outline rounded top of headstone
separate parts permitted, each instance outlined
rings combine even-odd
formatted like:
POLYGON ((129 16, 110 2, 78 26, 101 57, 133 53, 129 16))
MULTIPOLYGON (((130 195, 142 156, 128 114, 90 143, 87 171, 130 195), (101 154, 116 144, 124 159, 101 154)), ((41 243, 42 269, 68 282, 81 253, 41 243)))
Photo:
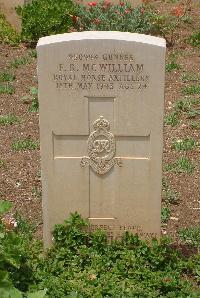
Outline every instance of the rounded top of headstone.
POLYGON ((76 32, 61 34, 53 35, 40 38, 38 42, 37 47, 48 45, 56 43, 59 43, 71 41, 92 40, 113 40, 126 41, 131 42, 131 41, 162 47, 166 47, 166 43, 165 39, 148 35, 141 34, 135 33, 124 32, 112 31, 85 31, 83 32, 76 32))

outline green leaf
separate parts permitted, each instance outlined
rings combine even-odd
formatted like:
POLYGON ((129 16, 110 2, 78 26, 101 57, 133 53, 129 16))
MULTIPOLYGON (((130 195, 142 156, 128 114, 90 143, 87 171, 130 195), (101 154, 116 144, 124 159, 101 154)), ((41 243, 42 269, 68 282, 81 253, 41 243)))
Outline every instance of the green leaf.
POLYGON ((12 203, 8 201, 2 200, 0 200, 0 215, 1 215, 7 212, 11 209, 12 205, 12 203))
POLYGON ((8 276, 8 273, 6 271, 2 271, 1 269, 0 274, 0 281, 1 281, 5 280, 8 276))
POLYGON ((196 273, 200 278, 200 270, 197 269, 195 272, 196 272, 196 273))
POLYGON ((9 298, 12 298, 10 297, 15 298, 23 298, 23 297, 21 293, 18 289, 14 288, 13 288, 9 290, 9 298))
POLYGON ((14 288, 11 282, 7 280, 6 280, 2 282, 0 282, 0 297, 3 298, 23 298, 22 294, 21 293, 18 289, 14 288))
POLYGON ((5 233, 0 232, 0 239, 3 239, 5 237, 5 233))
POLYGON ((4 254, 5 261, 11 265, 16 268, 20 268, 20 264, 19 257, 16 253, 16 255, 6 254, 4 254))
POLYGON ((77 292, 71 292, 70 294, 65 297, 68 298, 82 298, 83 296, 78 294, 77 292))
POLYGON ((30 89, 30 93, 33 95, 37 95, 38 94, 38 90, 37 87, 31 87, 30 89))
POLYGON ((29 293, 27 296, 27 298, 44 298, 46 294, 47 290, 45 289, 46 290, 41 290, 33 293, 29 293))

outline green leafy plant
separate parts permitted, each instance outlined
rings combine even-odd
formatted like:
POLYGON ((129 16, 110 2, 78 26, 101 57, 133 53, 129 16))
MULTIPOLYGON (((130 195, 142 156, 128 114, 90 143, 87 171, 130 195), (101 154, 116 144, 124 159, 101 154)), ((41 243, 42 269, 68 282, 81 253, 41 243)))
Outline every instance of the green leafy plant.
POLYGON ((199 32, 193 33, 188 39, 188 40, 191 45, 197 47, 195 46, 200 46, 200 30, 199 32))
POLYGON ((89 2, 87 6, 78 6, 77 14, 72 17, 74 23, 74 27, 79 31, 85 30, 122 31, 143 33, 155 35, 162 36, 166 39, 169 45, 173 45, 175 41, 175 33, 182 22, 182 18, 186 16, 186 14, 189 10, 188 4, 182 6, 178 6, 172 11, 166 14, 162 14, 152 6, 153 1, 143 1, 143 5, 138 7, 134 8, 127 2, 121 2, 117 5, 113 5, 108 1, 103 1, 99 3, 95 2, 89 2))
POLYGON ((28 53, 31 58, 37 58, 37 51, 34 49, 33 49, 28 52, 30 53, 28 53))
POLYGON ((0 94, 13 94, 15 92, 15 88, 11 85, 9 84, 5 84, 7 85, 0 85, 0 94))
POLYGON ((14 80, 15 80, 15 76, 12 74, 8 72, 3 72, 1 73, 0 74, 0 82, 10 82, 14 80))
MULTIPOLYGON (((146 242, 139 239, 137 235, 125 233, 120 241, 108 242, 105 233, 100 230, 90 233, 88 222, 80 217, 79 213, 73 213, 63 224, 56 225, 53 234, 54 239, 52 247, 45 252, 42 250, 42 246, 31 237, 27 236, 28 232, 31 236, 29 224, 17 217, 17 227, 13 230, 8 230, 1 224, 1 233, 5 234, 0 239, 1 248, 0 252, 0 265, 4 272, 4 278, 9 284, 2 286, 3 290, 6 291, 7 296, 0 296, 3 298, 13 297, 40 298, 47 297, 51 298, 62 297, 134 297, 179 297, 198 297, 199 293, 195 276, 198 273, 196 265, 199 259, 196 255, 192 258, 186 259, 170 246, 170 242, 166 239, 161 239, 160 243, 154 239, 150 245, 146 242), (1 258, 9 255, 10 261, 1 258), (14 290, 19 296, 13 296, 14 290), (187 272, 190 278, 186 276, 187 272), (192 282, 189 281, 193 278, 192 282)), ((10 206, 4 206, 4 209, 9 210, 10 206)))
POLYGON ((53 233, 54 239, 53 247, 49 250, 48 254, 38 268, 37 275, 40 279, 39 286, 47 289, 47 294, 51 297, 74 297, 114 297, 151 297, 155 297, 171 295, 176 293, 180 295, 188 295, 190 289, 195 295, 195 290, 190 287, 189 283, 185 281, 181 275, 188 265, 167 243, 167 241, 161 240, 160 244, 155 240, 149 245, 145 242, 140 240, 137 235, 133 235, 125 233, 121 241, 114 241, 108 244, 105 234, 99 230, 91 234, 87 232, 88 223, 83 221, 77 213, 72 215, 68 221, 63 225, 57 225, 53 233), (42 279, 45 273, 47 278, 42 279), (126 286, 123 284, 126 280, 126 286))
MULTIPOLYGON (((11 209, 12 205, 9 201, 0 200, 0 298, 26 298, 30 297, 41 298, 45 296, 46 291, 38 291, 34 293, 28 292, 28 288, 33 282, 33 269, 30 264, 30 260, 33 258, 34 254, 40 252, 31 237, 27 237, 27 232, 30 236, 30 225, 28 225, 23 222, 18 221, 11 215, 5 214, 11 209), (25 226, 27 227, 25 231, 25 226)), ((41 251, 41 245, 40 248, 41 251)))
POLYGON ((190 228, 186 228, 179 230, 179 234, 180 238, 183 242, 191 245, 200 249, 200 227, 188 227, 190 228))
POLYGON ((186 112, 186 113, 189 112, 194 109, 194 106, 198 105, 200 101, 198 99, 194 98, 185 98, 178 100, 175 104, 175 111, 179 113, 186 112))
POLYGON ((187 118, 195 118, 196 116, 200 115, 200 110, 196 109, 191 109, 191 110, 187 112, 187 118))
POLYGON ((165 120, 166 121, 164 121, 166 125, 171 125, 173 127, 179 124, 180 120, 179 119, 179 113, 176 112, 178 111, 172 111, 172 112, 167 115, 166 114, 165 120))
POLYGON ((19 140, 13 143, 12 145, 12 149, 16 151, 25 150, 34 150, 39 148, 38 142, 35 141, 30 138, 27 138, 23 140, 19 140))
POLYGON ((196 142, 198 141, 192 138, 184 138, 186 139, 182 139, 174 141, 171 147, 173 147, 171 148, 177 151, 186 151, 191 150, 195 148, 200 145, 196 142))
POLYGON ((21 122, 20 121, 20 118, 15 115, 11 114, 7 114, 9 115, 1 116, 0 117, 0 125, 11 125, 17 123, 21 122))
POLYGON ((22 7, 19 6, 17 9, 17 13, 18 13, 22 20, 22 29, 21 36, 24 41, 32 42, 36 42, 41 37, 54 34, 67 32, 72 25, 72 21, 71 16, 74 12, 76 7, 72 0, 61 0, 57 1, 51 0, 45 1, 47 0, 35 0, 30 3, 22 7))
POLYGON ((169 207, 165 207, 167 206, 163 207, 162 206, 161 215, 161 219, 162 223, 167 223, 170 217, 170 211, 169 207))
POLYGON ((179 70, 181 67, 182 66, 175 61, 176 60, 172 60, 172 61, 166 64, 166 71, 170 72, 174 70, 179 70))
POLYGON ((36 228, 34 224, 32 223, 31 223, 24 218, 17 212, 15 214, 15 219, 17 223, 16 230, 19 233, 25 238, 31 240, 33 239, 33 234, 36 228))
MULTIPOLYGON (((12 282, 9 278, 9 270, 11 270, 11 266, 13 268, 19 268, 19 249, 18 251, 19 240, 15 234, 11 232, 6 232, 5 227, 2 220, 2 216, 6 213, 11 209, 12 205, 9 201, 0 200, 0 297, 17 297, 22 298, 22 296, 19 290, 15 288, 12 282)), ((11 223, 11 221, 7 223, 7 226, 11 223)))
POLYGON ((72 18, 74 22, 74 27, 79 31, 89 30, 108 31, 120 31, 131 32, 146 33, 150 33, 153 25, 152 19, 153 17, 153 10, 149 7, 140 7, 133 8, 130 3, 126 2, 121 2, 116 5, 111 4, 111 2, 107 1, 102 1, 98 3, 96 2, 89 2, 87 6, 83 5, 79 5, 77 11, 77 15, 74 15, 72 18))
POLYGON ((166 165, 165 168, 166 171, 171 171, 177 173, 182 173, 186 172, 186 173, 190 174, 194 171, 195 167, 195 165, 191 162, 189 158, 185 157, 179 157, 176 162, 169 164, 166 165))
POLYGON ((192 86, 187 86, 183 88, 183 93, 186 95, 191 95, 200 94, 200 85, 190 85, 192 86))
POLYGON ((186 72, 188 73, 184 73, 182 76, 182 81, 185 82, 195 82, 200 80, 200 78, 199 74, 198 74, 191 72, 186 72))
POLYGON ((180 116, 182 113, 186 115, 187 118, 195 118, 198 114, 199 116, 200 112, 199 109, 196 109, 195 106, 199 104, 199 99, 193 98, 185 98, 178 100, 175 104, 175 110, 176 111, 172 112, 180 116))
POLYGON ((32 293, 27 293, 27 298, 43 298, 47 297, 46 294, 47 290, 45 288, 44 290, 40 290, 32 293))
POLYGON ((0 200, 0 216, 1 216, 10 210, 12 206, 12 203, 10 201, 0 200))
POLYGON ((29 95, 23 96, 21 99, 24 104, 30 104, 29 111, 32 112, 38 112, 39 108, 38 95, 38 91, 37 87, 31 87, 29 93, 29 95))
POLYGON ((165 190, 164 195, 164 201, 171 204, 177 204, 179 199, 178 198, 178 193, 175 191, 169 188, 165 190))
POLYGON ((31 105, 29 109, 30 112, 38 112, 39 108, 38 95, 38 89, 35 87, 31 87, 30 89, 31 101, 31 105))
POLYGON ((13 68, 18 68, 23 65, 29 64, 31 60, 30 61, 30 57, 26 56, 18 58, 16 58, 10 62, 10 67, 13 68))
POLYGON ((168 181, 166 181, 168 180, 163 178, 162 182, 163 194, 163 198, 166 203, 175 204, 177 204, 179 199, 178 197, 178 193, 171 188, 168 181))
MULTIPOLYGON (((185 1, 180 4, 180 3, 167 13, 162 14, 158 11, 155 13, 153 18, 152 19, 154 25, 153 27, 152 34, 162 36, 166 39, 168 46, 173 46, 175 43, 176 39, 178 35, 178 30, 181 24, 184 23, 185 19, 191 17, 189 16, 190 6, 190 1, 185 1)), ((146 2, 152 2, 147 0, 146 2)), ((174 70, 173 66, 172 67, 174 70)))
POLYGON ((189 125, 192 129, 199 130, 200 130, 200 123, 197 121, 191 121, 189 125))
POLYGON ((182 20, 184 24, 189 24, 190 26, 193 22, 193 20, 192 16, 188 15, 186 15, 182 17, 182 20))
POLYGON ((7 43, 13 46, 17 46, 18 45, 20 41, 20 37, 14 29, 6 20, 4 15, 3 15, 0 10, 0 42, 3 43, 7 43))

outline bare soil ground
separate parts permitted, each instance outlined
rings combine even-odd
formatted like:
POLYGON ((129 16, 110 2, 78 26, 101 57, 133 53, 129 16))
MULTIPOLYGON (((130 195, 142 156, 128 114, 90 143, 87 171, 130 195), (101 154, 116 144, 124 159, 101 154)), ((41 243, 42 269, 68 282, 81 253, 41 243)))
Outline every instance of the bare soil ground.
MULTIPOLYGON (((16 48, 4 44, 0 44, 0 66, 1 72, 7 71, 15 75, 16 79, 12 83, 15 89, 15 94, 0 94, 0 115, 4 116, 10 114, 14 114, 20 118, 20 123, 9 125, 0 125, 0 199, 4 199, 12 201, 14 205, 14 211, 18 212, 35 223, 38 227, 38 233, 41 234, 42 220, 40 166, 40 160, 39 149, 33 150, 24 150, 16 151, 12 149, 13 142, 22 139, 29 138, 39 142, 39 114, 29 111, 30 103, 24 103, 22 98, 29 95, 30 87, 37 87, 36 59, 32 57, 27 64, 21 65, 17 68, 11 68, 10 63, 15 59, 29 56, 30 49, 26 48, 23 44, 16 48)), ((178 230, 185 227, 200 226, 200 163, 199 146, 191 150, 178 152, 171 148, 173 141, 188 138, 193 138, 200 142, 200 132, 199 128, 191 128, 191 122, 195 121, 199 124, 200 116, 198 114, 192 118, 185 113, 179 114, 179 123, 173 127, 169 125, 164 125, 164 142, 163 169, 166 164, 173 163, 180 157, 184 156, 188 158, 195 164, 195 170, 191 173, 178 173, 163 170, 163 178, 168 181, 170 190, 177 193, 178 200, 176 204, 168 203, 163 198, 163 206, 167 206, 171 212, 170 217, 167 223, 163 225, 162 232, 176 238, 178 230)), ((199 17, 200 11, 197 6, 192 5, 190 12, 190 23, 185 23, 177 33, 175 45, 167 49, 167 55, 166 64, 168 65, 174 58, 179 67, 166 73, 165 100, 165 114, 167 115, 174 111, 174 104, 181 99, 193 98, 200 99, 199 94, 185 95, 182 90, 187 86, 199 85, 200 81, 195 80, 184 81, 182 76, 192 73, 197 76, 200 72, 200 49, 189 44, 188 38, 200 25, 199 17)), ((171 9, 174 4, 165 3, 157 1, 158 7, 162 10, 171 9)), ((200 105, 196 104, 195 109, 200 112, 200 105)), ((163 190, 163 196, 167 197, 166 190, 163 190)))

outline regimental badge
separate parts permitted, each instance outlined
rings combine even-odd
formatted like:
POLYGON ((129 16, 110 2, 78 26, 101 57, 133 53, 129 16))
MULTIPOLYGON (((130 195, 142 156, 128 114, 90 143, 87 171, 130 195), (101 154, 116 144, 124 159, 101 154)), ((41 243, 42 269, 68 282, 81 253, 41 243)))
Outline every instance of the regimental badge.
POLYGON ((114 136, 110 131, 110 125, 109 121, 102 116, 93 123, 94 131, 90 135, 88 139, 88 157, 84 156, 81 161, 81 166, 83 167, 87 165, 91 166, 96 173, 101 175, 107 173, 116 163, 121 168, 122 164, 121 158, 115 157, 116 149, 116 144, 114 136))

